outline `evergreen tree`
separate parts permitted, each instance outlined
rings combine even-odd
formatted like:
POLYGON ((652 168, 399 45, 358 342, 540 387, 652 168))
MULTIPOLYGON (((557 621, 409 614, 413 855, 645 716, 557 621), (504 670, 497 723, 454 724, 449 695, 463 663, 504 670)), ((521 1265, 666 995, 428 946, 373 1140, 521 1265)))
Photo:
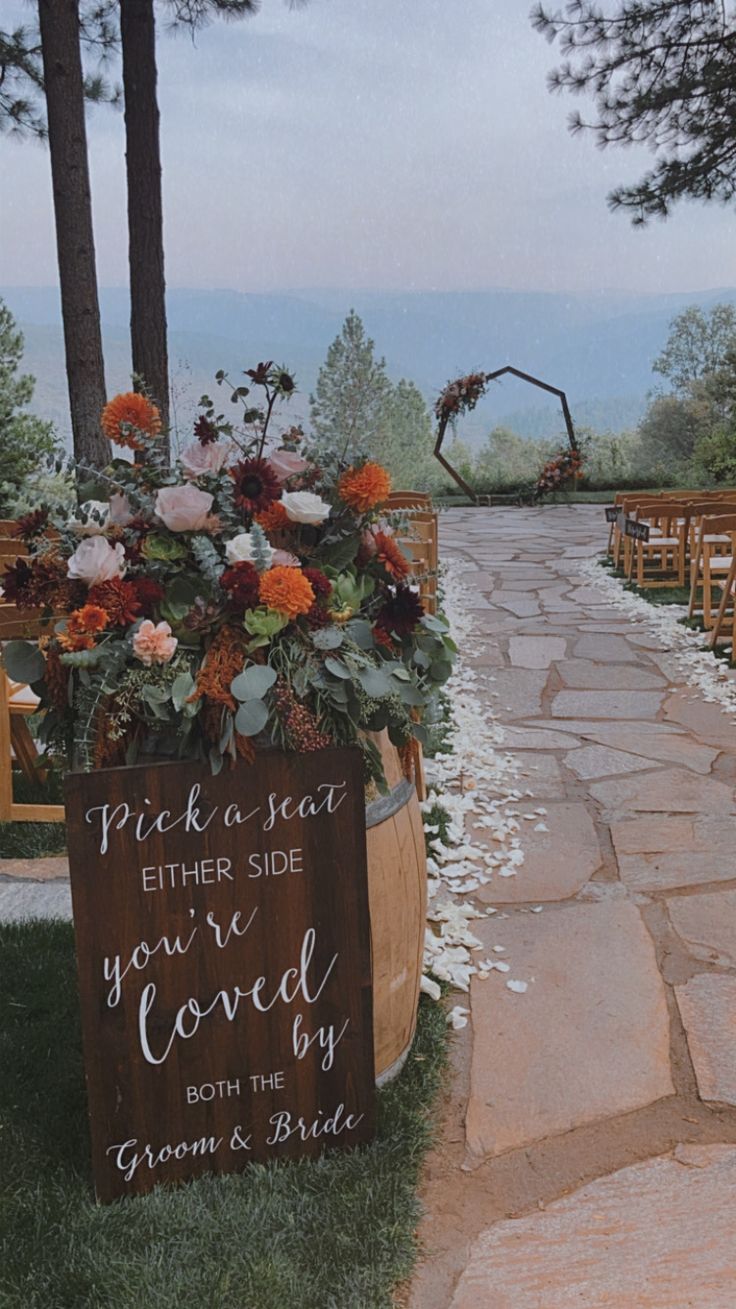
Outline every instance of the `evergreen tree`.
POLYGON ((550 75, 550 89, 590 95, 594 102, 593 121, 587 122, 577 113, 570 118, 571 131, 590 130, 600 146, 646 143, 652 149, 656 163, 636 184, 616 188, 609 197, 610 207, 630 210, 634 223, 644 223, 652 216, 666 217, 675 201, 690 198, 734 203, 736 186, 736 10, 721 0, 568 0, 558 12, 548 13, 540 2, 532 12, 533 25, 551 41, 559 37, 565 61, 550 75))
POLYGON ((338 336, 329 347, 325 363, 320 369, 314 394, 310 396, 310 417, 313 436, 317 444, 348 458, 360 451, 366 451, 377 458, 388 429, 388 410, 393 388, 386 372, 385 358, 375 358, 374 341, 366 336, 364 326, 358 314, 351 309, 338 336))
POLYGON ((52 425, 27 412, 27 406, 32 402, 35 380, 31 375, 19 373, 23 352, 23 337, 6 305, 0 299, 0 479, 0 512, 6 512, 8 501, 30 473, 34 472, 45 457, 53 453, 57 447, 52 425))
POLYGON ((390 471, 395 489, 420 490, 431 490, 441 483, 441 467, 433 457, 435 437, 431 418, 425 400, 414 383, 402 378, 389 394, 385 407, 383 428, 377 450, 378 457, 390 471))

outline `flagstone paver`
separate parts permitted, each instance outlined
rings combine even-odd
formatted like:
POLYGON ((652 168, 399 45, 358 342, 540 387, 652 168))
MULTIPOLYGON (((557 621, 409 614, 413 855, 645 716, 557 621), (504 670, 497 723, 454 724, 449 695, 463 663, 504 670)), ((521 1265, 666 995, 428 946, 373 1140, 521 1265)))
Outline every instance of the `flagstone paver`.
MULTIPOLYGON (((526 860, 510 878, 495 874, 475 892, 475 903, 497 911, 471 925, 482 943, 477 959, 508 963, 510 970, 471 980, 469 1028, 455 1038, 459 1071, 445 1139, 430 1163, 424 1195, 428 1213, 419 1233, 427 1251, 413 1284, 409 1309, 641 1309, 732 1309, 736 1214, 736 723, 684 683, 678 662, 664 651, 659 633, 609 603, 604 592, 579 574, 580 564, 604 546, 608 533, 600 507, 451 511, 440 522, 445 556, 467 562, 469 588, 478 595, 481 572, 489 609, 479 614, 473 649, 481 686, 518 766, 518 833, 526 860)), ((473 837, 494 847, 485 828, 473 837)))
MULTIPOLYGON (((593 821, 584 804, 571 802, 555 803, 547 801, 544 815, 537 814, 523 823, 521 835, 525 857, 523 865, 514 877, 495 876, 491 883, 479 889, 478 898, 490 904, 506 904, 565 900, 579 891, 601 866, 602 856, 593 821)), ((482 829, 473 836, 482 841, 482 829)))
POLYGON ((704 1100, 736 1105, 736 976, 701 974, 694 977, 684 986, 676 987, 676 995, 696 1075, 699 1093, 704 1100))
POLYGON ((474 1157, 497 1154, 614 1114, 624 1113, 673 1093, 666 1003, 651 940, 634 905, 624 902, 581 905, 482 925, 477 931, 486 946, 500 942, 511 967, 510 977, 528 982, 526 993, 515 994, 494 977, 494 985, 474 980, 471 992, 474 1036, 467 1124, 467 1145, 474 1157))
POLYGON ((734 1302, 734 1249, 736 1245, 736 1148, 729 1145, 680 1146, 670 1155, 639 1163, 602 1178, 524 1218, 498 1223, 478 1239, 449 1309, 596 1309, 732 1309, 734 1302))
POLYGON ((527 669, 547 669, 553 661, 563 659, 566 651, 566 639, 561 637, 529 636, 522 637, 512 637, 509 642, 509 655, 512 666, 527 669))
POLYGON ((667 900, 667 909, 674 929, 694 958, 723 967, 736 969, 736 891, 723 890, 719 892, 676 897, 667 900))

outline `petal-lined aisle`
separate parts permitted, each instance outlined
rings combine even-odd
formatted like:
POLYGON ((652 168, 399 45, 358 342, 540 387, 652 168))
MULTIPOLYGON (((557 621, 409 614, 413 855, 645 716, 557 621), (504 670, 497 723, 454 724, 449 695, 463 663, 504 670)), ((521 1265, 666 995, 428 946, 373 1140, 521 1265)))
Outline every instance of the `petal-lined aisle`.
POLYGON ((411 1309, 537 1309, 571 1304, 725 1307, 732 1299, 728 1252, 734 1240, 736 1205, 718 1180, 736 1167, 736 1052, 722 1036, 736 1024, 736 725, 716 702, 733 702, 730 679, 701 660, 694 640, 641 602, 630 602, 592 561, 607 539, 602 509, 595 507, 450 511, 442 517, 443 558, 450 562, 449 607, 464 607, 469 626, 460 645, 473 657, 456 675, 460 776, 443 776, 442 760, 429 774, 450 795, 454 838, 438 848, 434 904, 456 904, 458 941, 466 937, 468 997, 457 997, 468 1023, 454 1038, 455 1077, 446 1108, 443 1138, 431 1160, 425 1184, 424 1259, 412 1286, 411 1309), (656 1225, 656 1242, 629 1243, 619 1279, 601 1244, 623 1242, 632 1221, 656 1225), (672 1201, 649 1213, 649 1192, 662 1181, 672 1201), (649 1278, 651 1259, 668 1261, 670 1279, 649 1278), (632 1299, 633 1286, 646 1286, 646 1298, 632 1299), (600 1213, 601 1237, 589 1230, 600 1213))

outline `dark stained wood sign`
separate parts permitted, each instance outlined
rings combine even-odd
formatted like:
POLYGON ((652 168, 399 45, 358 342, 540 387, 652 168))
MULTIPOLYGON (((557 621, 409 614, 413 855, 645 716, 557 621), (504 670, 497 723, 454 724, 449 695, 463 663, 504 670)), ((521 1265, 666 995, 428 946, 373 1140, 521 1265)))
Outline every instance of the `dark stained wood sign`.
POLYGON ((145 1192, 160 1183, 240 1170, 249 1162, 317 1155, 327 1146, 349 1147, 369 1140, 373 1132, 374 1074, 363 770, 359 748, 300 754, 264 753, 254 763, 214 777, 199 763, 179 762, 70 775, 67 782, 68 838, 95 1184, 100 1201, 145 1192))
POLYGON ((607 506, 605 509, 605 518, 607 523, 614 523, 618 520, 619 510, 617 506, 607 506))

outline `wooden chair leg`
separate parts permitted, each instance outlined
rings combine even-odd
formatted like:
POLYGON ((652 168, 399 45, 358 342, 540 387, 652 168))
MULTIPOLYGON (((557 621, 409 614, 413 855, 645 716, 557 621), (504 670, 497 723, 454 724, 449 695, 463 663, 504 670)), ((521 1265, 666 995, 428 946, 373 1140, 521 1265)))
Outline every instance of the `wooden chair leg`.
POLYGON ((10 821, 12 816, 13 798, 11 758, 12 754, 9 701, 8 696, 8 680, 4 670, 0 670, 0 821, 10 821))
MULTIPOLYGON (((711 649, 715 649, 725 617, 729 602, 733 600, 733 589, 736 584, 736 557, 734 557, 724 584, 723 592, 717 613, 709 637, 709 644, 711 649)), ((733 621, 735 632, 736 630, 736 611, 733 621)))
POLYGON ((46 778, 46 770, 38 768, 39 754, 34 740, 24 716, 11 714, 10 723, 11 742, 15 756, 23 773, 28 780, 34 782, 43 782, 46 778))

